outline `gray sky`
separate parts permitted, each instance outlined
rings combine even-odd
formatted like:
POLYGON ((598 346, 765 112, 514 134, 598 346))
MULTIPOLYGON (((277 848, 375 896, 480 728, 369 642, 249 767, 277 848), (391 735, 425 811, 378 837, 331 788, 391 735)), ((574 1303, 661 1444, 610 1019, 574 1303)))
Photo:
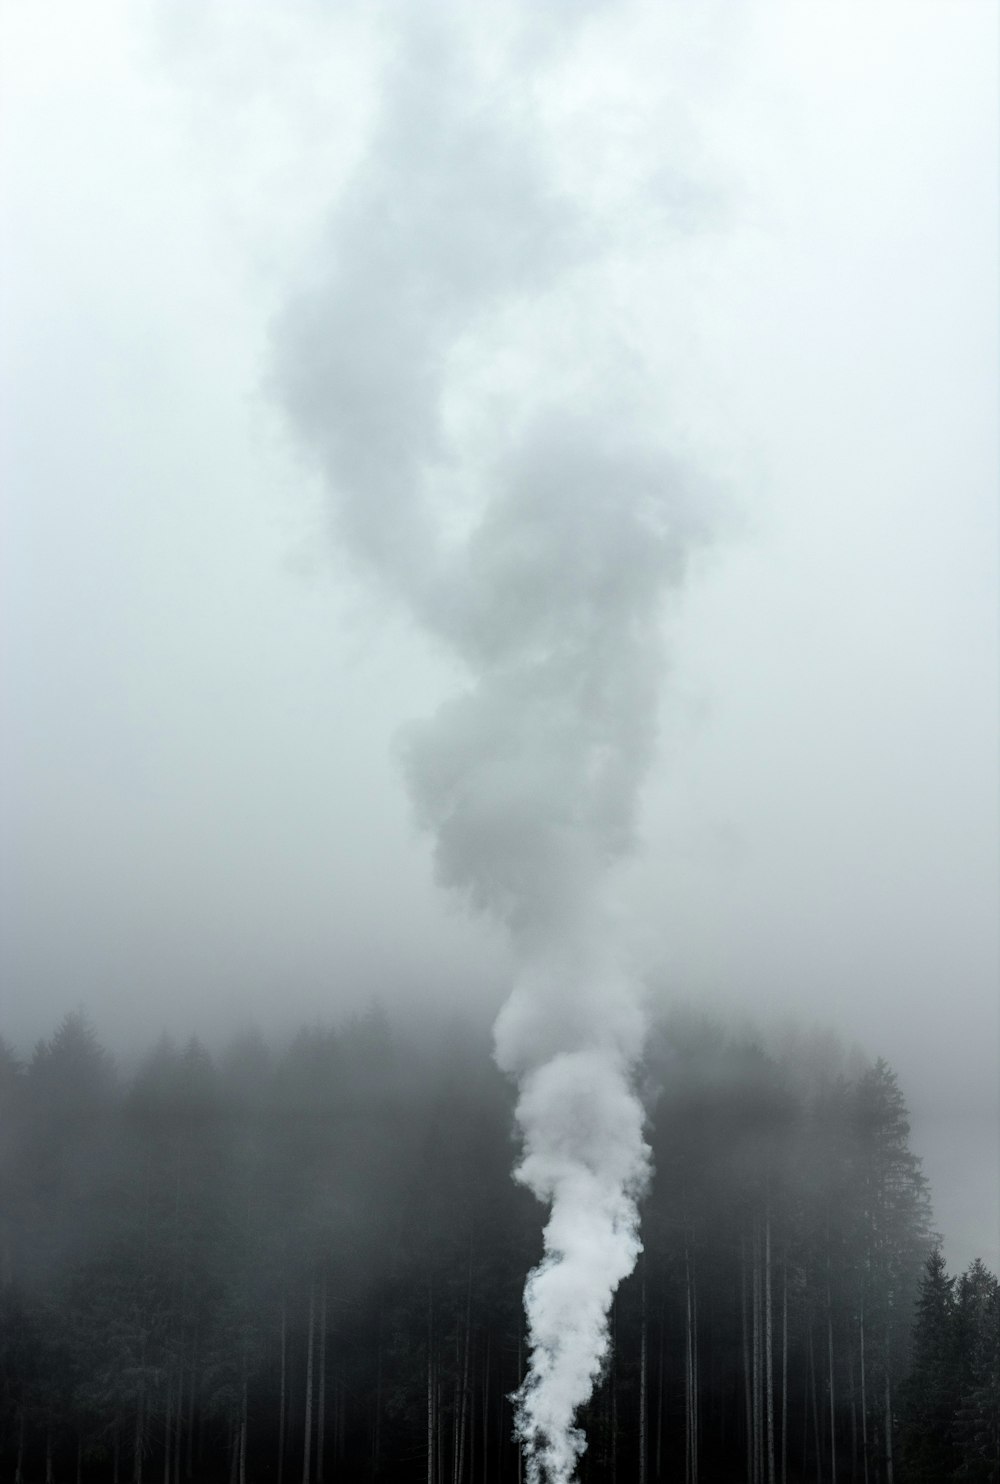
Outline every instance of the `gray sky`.
MULTIPOLYGON (((520 295, 454 346, 445 418, 470 460, 490 457, 499 426, 554 398, 611 424, 619 407, 712 490, 713 532, 665 609, 669 670, 655 760, 642 795, 638 849, 615 877, 640 968, 670 993, 831 1025, 899 1070, 953 1262, 998 1254, 998 598, 997 11, 987 0, 955 5, 664 7, 658 5, 434 7, 459 98, 487 97, 501 161, 528 148, 551 193, 512 197, 509 218, 526 226, 520 295)), ((407 191, 409 139, 385 134, 401 86, 426 66, 401 5, 133 4, 8 0, 2 13, 3 572, 3 1031, 24 1046, 82 1000, 110 1043, 256 1021, 267 1028, 380 996, 498 1007, 510 969, 502 934, 439 887, 404 784, 396 739, 461 686, 459 662, 376 586, 331 523, 319 469, 287 420, 288 316, 322 277, 375 160, 407 191)), ((442 231, 444 316, 457 307, 469 258, 474 286, 497 267, 481 243, 442 231)), ((469 512, 446 494, 439 521, 458 530, 469 512)))

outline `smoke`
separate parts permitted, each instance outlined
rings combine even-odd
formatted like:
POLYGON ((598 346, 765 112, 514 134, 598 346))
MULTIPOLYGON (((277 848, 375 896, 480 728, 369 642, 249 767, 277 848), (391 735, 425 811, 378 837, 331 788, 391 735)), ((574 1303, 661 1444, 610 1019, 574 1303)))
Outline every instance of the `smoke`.
POLYGON ((618 958, 619 933, 606 900, 609 868, 634 845, 637 792, 652 755, 663 674, 662 607, 665 592, 682 581, 688 552, 705 535, 686 477, 629 402, 636 377, 629 347, 592 326, 602 235, 553 184, 527 82, 481 66, 434 12, 415 17, 384 87, 389 103, 360 176, 337 208, 318 272, 289 308, 277 336, 279 392, 297 432, 320 461, 342 543, 465 666, 467 687, 400 740, 402 763, 417 815, 432 837, 438 879, 508 927, 521 968, 494 1032, 498 1063, 519 1082, 517 1120, 524 1148, 515 1176, 549 1207, 542 1261, 525 1286, 531 1368, 519 1395, 518 1423, 532 1480, 568 1481, 585 1442, 574 1422, 606 1358, 610 1300, 640 1253, 637 1205, 649 1173, 642 1110, 632 1085, 645 1033, 639 992, 618 958))

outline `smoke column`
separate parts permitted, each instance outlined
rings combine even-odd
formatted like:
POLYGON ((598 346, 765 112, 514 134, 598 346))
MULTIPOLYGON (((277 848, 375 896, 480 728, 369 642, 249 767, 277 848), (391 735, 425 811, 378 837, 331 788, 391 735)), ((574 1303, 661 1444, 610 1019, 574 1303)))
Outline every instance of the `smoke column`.
POLYGON ((517 981, 495 1027, 496 1060, 518 1083, 517 1121, 524 1151, 514 1175, 549 1207, 542 1260, 525 1287, 531 1365, 517 1402, 529 1480, 569 1481, 585 1442, 574 1421, 602 1369, 612 1296, 640 1253, 637 1205, 649 1172, 642 1109, 632 1085, 645 1034, 640 997, 615 948, 621 936, 606 901, 609 867, 631 848, 638 787, 651 758, 664 660, 661 632, 663 595, 682 580, 687 552, 704 534, 681 472, 614 390, 627 382, 627 348, 582 332, 602 240, 549 181, 530 111, 530 89, 484 73, 470 80, 472 61, 435 10, 411 17, 372 148, 336 212, 314 276, 288 308, 276 337, 278 390, 297 434, 317 458, 329 491, 339 540, 466 667, 467 687, 404 738, 402 758, 417 816, 432 836, 438 879, 508 927, 519 964, 517 981))

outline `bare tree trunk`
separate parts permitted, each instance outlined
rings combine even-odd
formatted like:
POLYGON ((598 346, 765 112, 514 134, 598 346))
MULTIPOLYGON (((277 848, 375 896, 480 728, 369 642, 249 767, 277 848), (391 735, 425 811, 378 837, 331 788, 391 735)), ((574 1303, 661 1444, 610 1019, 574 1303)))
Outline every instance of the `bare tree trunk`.
POLYGON ((610 1426, 610 1474, 611 1484, 617 1484, 618 1437, 617 1336, 617 1293, 612 1303, 611 1322, 611 1361, 609 1378, 610 1426))
POLYGON ((176 1419, 175 1436, 173 1451, 173 1484, 180 1484, 180 1475, 182 1448, 184 1413, 184 1381, 183 1348, 182 1357, 178 1365, 177 1382, 177 1388, 175 1398, 175 1415, 176 1419))
POLYGON ((277 1468, 277 1484, 282 1484, 284 1469, 286 1445, 287 1407, 287 1311, 285 1298, 282 1294, 280 1321, 280 1354, 279 1399, 278 1453, 277 1468))
POLYGON ((892 1397, 889 1354, 889 1337, 887 1332, 886 1341, 885 1393, 885 1441, 886 1463, 886 1478, 887 1484, 893 1484, 894 1473, 892 1411, 892 1397))
POLYGON ((699 1328, 698 1323, 698 1293, 697 1270, 692 1257, 692 1392, 693 1404, 692 1427, 693 1453, 693 1475, 692 1484, 698 1484, 699 1472, 700 1423, 700 1391, 698 1341, 699 1328))
POLYGON ((867 1423, 866 1365, 865 1338, 864 1297, 862 1293, 859 1311, 860 1390, 862 1443, 863 1473, 864 1484, 869 1484, 869 1457, 867 1423))
POLYGON ((428 1288, 427 1345, 427 1484, 435 1484, 434 1463, 435 1459, 434 1402, 433 1326, 433 1304, 432 1289, 428 1288))
POLYGON ((378 1479, 381 1462, 381 1425, 383 1377, 383 1299, 380 1295, 377 1336, 376 1377, 375 1406, 374 1411, 372 1439, 372 1468, 373 1478, 378 1479))
POLYGON ((771 1232, 770 1209, 766 1214, 765 1237, 765 1264, 764 1268, 765 1290, 765 1368, 768 1484, 775 1484, 775 1447, 773 1375, 772 1294, 771 1253, 771 1232))
POLYGON ((453 1484, 460 1484, 463 1477, 469 1393, 469 1381, 471 1338, 471 1316, 473 1261, 472 1245, 470 1240, 468 1264, 465 1318, 460 1361, 456 1419, 453 1484))
POLYGON ((810 1395, 808 1385, 804 1385, 802 1389, 803 1405, 801 1430, 802 1452, 801 1475, 804 1481, 807 1477, 809 1427, 809 1405, 810 1395))
POLYGON ((851 1478, 853 1484, 857 1477, 857 1403, 855 1380, 853 1348, 848 1343, 845 1347, 845 1354, 847 1362, 850 1409, 851 1441, 851 1478))
POLYGON ((639 1467, 638 1484, 647 1484, 647 1306, 645 1257, 641 1259, 641 1308, 640 1353, 639 1420, 639 1467))
POLYGON ((469 1469, 470 1479, 474 1479, 477 1459, 477 1450, 478 1438, 477 1434, 478 1414, 476 1403, 476 1363, 475 1348, 471 1353, 468 1386, 467 1421, 467 1452, 469 1460, 469 1469))
POLYGON ((26 1426, 25 1413, 22 1406, 19 1415, 18 1440, 14 1478, 14 1484, 23 1484, 23 1465, 24 1461, 26 1426))
POLYGON ((754 1453, 754 1484, 759 1484, 763 1477, 764 1444, 763 1405, 762 1300, 760 1238, 759 1222, 755 1216, 754 1222, 752 1248, 752 1317, 753 1325, 752 1338, 754 1453))
POLYGON ((244 1365, 244 1374, 242 1388, 242 1399, 239 1444, 239 1472, 238 1476, 239 1484, 246 1484, 247 1433, 248 1429, 248 1383, 244 1365))
POLYGON ((481 1437, 482 1456, 481 1467, 483 1484, 486 1484, 488 1476, 489 1442, 489 1396, 491 1349, 491 1331, 487 1330, 483 1364, 481 1437))
POLYGON ((319 1375, 317 1401, 316 1483, 323 1484, 325 1456, 325 1433, 327 1378, 327 1337, 328 1281, 327 1274, 324 1269, 320 1290, 319 1354, 319 1375))
POLYGON ((49 1421, 46 1426, 45 1443, 45 1484, 53 1484, 54 1477, 53 1470, 53 1459, 51 1423, 49 1421))
POLYGON ((145 1435, 145 1382, 143 1382, 137 1402, 136 1413, 136 1423, 134 1437, 133 1466, 133 1476, 134 1484, 142 1484, 145 1435))
POLYGON ((168 1366, 166 1378, 166 1386, 164 1422, 163 1484, 171 1484, 171 1461, 172 1387, 172 1377, 168 1366))
POLYGON ((198 1328, 196 1323, 192 1344, 188 1406, 188 1417, 185 1466, 185 1478, 190 1481, 193 1476, 193 1462, 195 1427, 195 1407, 198 1378, 198 1343, 199 1339, 198 1328))
POLYGON ((746 1239, 744 1234, 741 1238, 741 1301, 745 1415, 747 1474, 748 1484, 755 1484, 755 1442, 753 1426, 752 1387, 752 1378, 748 1308, 746 1239))
POLYGON ((435 1470, 436 1484, 444 1484, 445 1451, 442 1441, 442 1422, 440 1401, 441 1397, 441 1379, 439 1369, 435 1365, 435 1383, 434 1392, 436 1447, 436 1463, 435 1470))
POLYGON ((788 1433, 787 1422, 788 1400, 788 1296, 787 1273, 787 1249, 783 1255, 782 1278, 782 1405, 781 1428, 781 1484, 787 1484, 787 1449, 788 1433))
POLYGON ((315 1281, 310 1281, 307 1335, 305 1394, 304 1409, 304 1434, 302 1484, 311 1484, 312 1456, 314 1361, 314 1341, 315 1337, 316 1301, 315 1281))
POLYGON ((810 1313, 808 1327, 809 1369, 809 1386, 811 1399, 815 1448, 816 1479, 817 1484, 821 1484, 822 1476, 822 1455, 815 1364, 812 1317, 810 1313))
POLYGON ((661 1476, 664 1374, 665 1344, 665 1301, 661 1298, 660 1313, 657 1375, 658 1376, 655 1465, 655 1480, 659 1481, 661 1476))
POLYGON ((694 1484, 694 1446, 693 1433, 694 1407, 693 1388, 694 1384, 693 1369, 693 1320, 690 1263, 687 1241, 685 1237, 684 1259, 685 1263, 685 1484, 694 1484))
POLYGON ((834 1352, 832 1310, 832 1299, 828 1259, 827 1286, 827 1324, 829 1392, 830 1443, 831 1455, 831 1478, 836 1484, 837 1474, 835 1397, 834 1352))

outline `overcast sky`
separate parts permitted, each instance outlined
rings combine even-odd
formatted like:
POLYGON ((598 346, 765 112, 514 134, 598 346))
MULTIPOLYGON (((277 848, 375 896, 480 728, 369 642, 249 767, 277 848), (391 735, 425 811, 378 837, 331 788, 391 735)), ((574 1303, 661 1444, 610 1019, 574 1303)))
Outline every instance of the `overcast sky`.
MULTIPOLYGON (((429 5, 423 30, 406 4, 6 0, 2 14, 2 428, 3 1032, 24 1049, 82 1002, 110 1045, 258 1023, 265 1031, 369 1001, 463 1002, 492 1015, 510 974, 504 935, 440 886, 404 784, 398 738, 460 685, 459 663, 380 585, 332 518, 321 466, 290 415, 289 323, 325 272, 375 165, 399 185, 404 238, 411 162, 398 94, 440 64, 473 114, 479 97, 502 154, 529 151, 546 189, 509 204, 529 243, 515 297, 453 344, 446 420, 472 458, 543 397, 590 419, 598 375, 608 373, 602 418, 621 407, 690 471, 712 526, 663 612, 669 659, 656 755, 642 794, 637 849, 614 879, 638 967, 661 994, 725 1004, 765 1023, 788 1013, 832 1027, 899 1070, 953 1262, 998 1253, 998 317, 998 18, 991 0, 902 5, 429 5)), ((451 264, 444 317, 495 268, 486 245, 450 229, 448 196, 431 223, 451 264)), ((408 349, 388 301, 383 335, 408 349)), ((442 523, 464 519, 445 491, 442 523)))

